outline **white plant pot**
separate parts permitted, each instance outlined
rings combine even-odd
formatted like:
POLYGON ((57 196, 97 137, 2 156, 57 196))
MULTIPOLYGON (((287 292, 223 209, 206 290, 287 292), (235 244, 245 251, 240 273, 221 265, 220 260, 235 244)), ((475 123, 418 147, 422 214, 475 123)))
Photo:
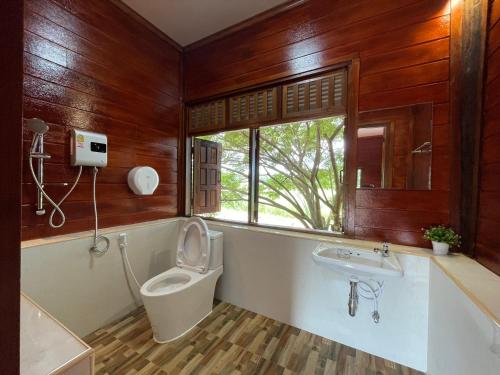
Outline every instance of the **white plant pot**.
POLYGON ((449 244, 442 242, 432 241, 433 249, 433 253, 436 255, 447 255, 449 251, 449 244))

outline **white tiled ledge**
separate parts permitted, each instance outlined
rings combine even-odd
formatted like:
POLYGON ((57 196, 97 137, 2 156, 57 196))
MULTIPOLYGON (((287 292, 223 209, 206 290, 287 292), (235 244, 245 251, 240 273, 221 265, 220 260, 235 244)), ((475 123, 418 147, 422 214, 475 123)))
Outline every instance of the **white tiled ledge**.
MULTIPOLYGON (((347 238, 312 233, 308 233, 283 229, 276 229, 259 226, 222 222, 213 220, 207 221, 207 224, 211 226, 230 227, 244 229, 257 232, 275 234, 292 237, 354 246, 371 250, 375 247, 380 247, 382 243, 374 241, 359 240, 347 238)), ((94 233, 93 229, 88 231, 80 232, 31 240, 22 241, 21 246, 22 249, 38 246, 75 240, 92 237, 94 233)), ((163 219, 127 225, 104 228, 99 230, 99 234, 106 234, 129 230, 154 225, 158 225, 187 219, 184 217, 174 217, 176 218, 163 219)), ((391 251, 413 255, 422 256, 431 256, 432 252, 428 249, 392 244, 390 246, 391 251)))
MULTIPOLYGON (((290 237, 313 240, 330 243, 340 244, 357 247, 371 251, 376 247, 381 247, 382 243, 375 241, 360 240, 339 236, 334 236, 296 231, 291 230, 270 228, 261 226, 248 225, 244 224, 229 223, 212 220, 207 222, 208 226, 227 227, 235 228, 264 233, 275 234, 290 237)), ((390 251, 412 255, 428 257, 432 255, 432 251, 428 249, 394 244, 390 244, 390 251)))
POLYGON ((24 375, 59 374, 64 373, 77 365, 81 366, 83 360, 88 363, 79 369, 81 370, 89 369, 80 373, 93 373, 92 369, 93 365, 93 349, 86 344, 43 309, 25 295, 21 293, 21 307, 20 364, 20 373, 24 375))
MULTIPOLYGON (((90 231, 85 231, 50 237, 23 241, 21 243, 21 249, 33 247, 76 240, 86 238, 90 238, 94 236, 94 230, 88 230, 90 231)), ((102 235, 121 231, 125 231, 154 225, 158 225, 177 221, 183 219, 183 218, 176 217, 176 218, 163 219, 120 226, 110 227, 99 229, 99 234, 102 235)))
POLYGON ((476 261, 462 254, 453 254, 445 256, 432 256, 432 261, 442 269, 446 274, 481 310, 494 321, 500 329, 500 277, 483 266, 476 261))

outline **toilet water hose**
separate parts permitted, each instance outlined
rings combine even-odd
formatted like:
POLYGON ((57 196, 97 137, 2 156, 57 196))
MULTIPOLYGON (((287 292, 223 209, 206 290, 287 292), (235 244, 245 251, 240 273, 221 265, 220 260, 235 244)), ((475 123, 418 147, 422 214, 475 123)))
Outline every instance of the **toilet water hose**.
POLYGON ((133 279, 139 290, 141 289, 141 285, 138 281, 133 271, 128 257, 127 250, 127 244, 125 243, 120 243, 120 247, 124 261, 125 261, 126 267, 131 275, 133 279))

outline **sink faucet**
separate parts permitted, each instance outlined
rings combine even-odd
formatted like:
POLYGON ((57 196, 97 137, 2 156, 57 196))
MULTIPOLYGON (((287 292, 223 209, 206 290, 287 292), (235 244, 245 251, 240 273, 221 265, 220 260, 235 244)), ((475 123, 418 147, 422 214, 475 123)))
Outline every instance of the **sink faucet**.
POLYGON ((389 257, 389 243, 385 242, 384 242, 382 246, 382 249, 378 248, 379 247, 374 248, 374 252, 380 252, 383 257, 389 257))

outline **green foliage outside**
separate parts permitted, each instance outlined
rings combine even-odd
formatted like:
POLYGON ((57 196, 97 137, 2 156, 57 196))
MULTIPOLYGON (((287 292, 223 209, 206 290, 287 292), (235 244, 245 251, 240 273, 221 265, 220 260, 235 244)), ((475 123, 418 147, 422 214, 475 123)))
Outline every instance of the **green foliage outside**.
MULTIPOLYGON (((335 117, 260 128, 259 179, 259 217, 272 217, 272 224, 280 225, 280 217, 285 222, 294 221, 304 228, 337 231, 342 230, 343 196, 343 185, 341 181, 341 174, 344 168, 344 116, 335 117)), ((222 197, 221 202, 223 209, 248 211, 248 173, 249 157, 248 153, 249 131, 231 131, 202 138, 222 143, 222 197)))

